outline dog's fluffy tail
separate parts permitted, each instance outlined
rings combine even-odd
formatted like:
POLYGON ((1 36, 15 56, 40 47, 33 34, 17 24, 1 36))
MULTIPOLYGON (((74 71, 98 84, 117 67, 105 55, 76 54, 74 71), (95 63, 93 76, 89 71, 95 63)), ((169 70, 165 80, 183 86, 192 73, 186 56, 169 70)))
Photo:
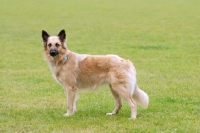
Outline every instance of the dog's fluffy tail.
POLYGON ((149 98, 147 94, 137 86, 136 86, 135 90, 133 94, 133 99, 138 103, 144 108, 147 108, 149 103, 149 98))

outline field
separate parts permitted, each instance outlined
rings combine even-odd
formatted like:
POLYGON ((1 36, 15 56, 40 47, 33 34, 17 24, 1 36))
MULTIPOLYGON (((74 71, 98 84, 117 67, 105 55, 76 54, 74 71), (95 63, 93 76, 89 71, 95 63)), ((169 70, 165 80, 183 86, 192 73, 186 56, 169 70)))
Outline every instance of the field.
POLYGON ((110 0, 106 1, 96 0, 87 0, 83 1, 79 0, 45 0, 41 1, 37 0, 32 1, 22 0, 10 1, 12 0, 1 0, 0 9, 0 97, 0 133, 27 132, 37 133, 41 132, 70 133, 97 133, 106 132, 117 133, 144 132, 185 133, 194 133, 200 132, 200 14, 200 0, 164 0, 160 1, 156 0, 142 0, 138 1, 132 0, 110 0), (77 103, 77 110, 74 116, 68 117, 63 116, 67 109, 64 91, 60 85, 56 83, 52 77, 48 65, 44 59, 41 32, 42 30, 46 30, 52 35, 56 35, 61 29, 65 29, 67 34, 68 42, 68 48, 72 51, 84 54, 116 54, 124 58, 131 60, 136 68, 138 83, 141 89, 148 93, 150 100, 149 108, 145 110, 138 106, 138 115, 136 120, 129 120, 130 114, 130 109, 127 103, 123 100, 123 107, 118 115, 111 117, 104 115, 114 109, 114 99, 106 85, 93 92, 80 93, 77 103))

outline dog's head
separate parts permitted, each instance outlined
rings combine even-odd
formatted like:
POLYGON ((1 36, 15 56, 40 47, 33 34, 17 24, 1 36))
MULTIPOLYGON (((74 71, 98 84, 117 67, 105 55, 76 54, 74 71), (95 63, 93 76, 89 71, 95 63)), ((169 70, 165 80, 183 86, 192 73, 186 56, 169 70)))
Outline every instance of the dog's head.
POLYGON ((44 47, 45 51, 51 56, 54 57, 58 55, 59 53, 63 51, 63 49, 66 49, 66 45, 65 40, 66 42, 66 37, 65 30, 61 30, 58 34, 57 36, 50 36, 46 31, 42 30, 42 35, 44 47))

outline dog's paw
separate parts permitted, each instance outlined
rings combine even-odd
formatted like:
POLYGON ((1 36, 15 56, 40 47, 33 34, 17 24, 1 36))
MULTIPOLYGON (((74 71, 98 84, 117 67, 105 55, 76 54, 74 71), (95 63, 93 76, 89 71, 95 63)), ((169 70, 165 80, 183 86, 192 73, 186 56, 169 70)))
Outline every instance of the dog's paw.
POLYGON ((67 113, 66 113, 62 116, 66 116, 66 117, 70 115, 67 113))
POLYGON ((62 116, 66 116, 67 117, 72 115, 74 115, 70 113, 66 113, 62 116))
POLYGON ((112 113, 106 113, 107 116, 111 116, 115 114, 112 113))

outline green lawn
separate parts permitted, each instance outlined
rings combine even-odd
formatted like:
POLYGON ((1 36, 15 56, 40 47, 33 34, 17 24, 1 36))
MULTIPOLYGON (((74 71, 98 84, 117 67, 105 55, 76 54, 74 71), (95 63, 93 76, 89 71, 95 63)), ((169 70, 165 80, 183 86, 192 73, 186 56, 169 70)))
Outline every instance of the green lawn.
POLYGON ((200 26, 200 0, 164 0, 160 1, 156 0, 142 0, 138 1, 132 0, 109 0, 105 1, 99 0, 42 0, 44 1, 36 0, 32 1, 22 0, 1 0, 0 9, 0 108, 0 133, 25 132, 53 132, 57 133, 62 132, 83 133, 110 132, 114 133, 118 132, 122 133, 139 132, 162 132, 169 133, 173 132, 182 133, 191 133, 200 132, 200 26), (129 120, 130 114, 130 109, 126 102, 117 116, 111 117, 104 115, 114 109, 114 100, 107 86, 101 87, 98 91, 86 93, 81 93, 77 102, 77 110, 74 116, 70 117, 62 117, 67 109, 64 91, 60 85, 56 83, 52 77, 48 66, 43 57, 43 50, 41 34, 41 30, 46 30, 52 35, 56 35, 61 29, 65 29, 67 34, 68 42, 68 48, 72 51, 80 53, 95 54, 116 54, 133 62, 137 70, 138 83, 141 89, 148 93, 150 98, 149 108, 145 110, 138 106, 138 115, 136 120, 129 120))

